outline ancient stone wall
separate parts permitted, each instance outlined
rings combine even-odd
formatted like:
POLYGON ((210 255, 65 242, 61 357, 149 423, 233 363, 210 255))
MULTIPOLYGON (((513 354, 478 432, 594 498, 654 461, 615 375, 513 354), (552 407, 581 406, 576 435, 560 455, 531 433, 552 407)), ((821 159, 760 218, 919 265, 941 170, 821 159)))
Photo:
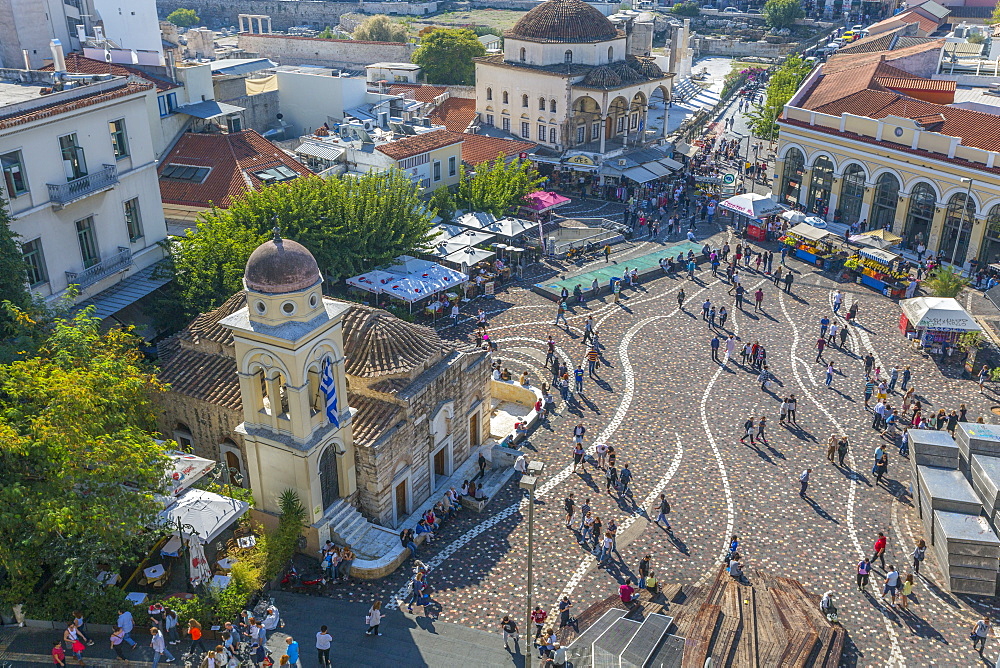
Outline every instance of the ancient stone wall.
POLYGON ((178 8, 187 8, 195 10, 205 26, 216 29, 225 27, 238 26, 238 14, 260 14, 272 16, 272 30, 286 30, 293 26, 309 26, 320 30, 327 26, 337 26, 341 14, 358 10, 358 3, 340 2, 328 2, 324 0, 156 0, 158 14, 162 19, 178 8))
POLYGON ((283 65, 314 65, 346 68, 363 71, 365 66, 377 62, 410 62, 412 53, 416 48, 416 44, 401 44, 344 40, 331 40, 279 35, 241 34, 238 39, 238 47, 248 52, 257 53, 283 65))

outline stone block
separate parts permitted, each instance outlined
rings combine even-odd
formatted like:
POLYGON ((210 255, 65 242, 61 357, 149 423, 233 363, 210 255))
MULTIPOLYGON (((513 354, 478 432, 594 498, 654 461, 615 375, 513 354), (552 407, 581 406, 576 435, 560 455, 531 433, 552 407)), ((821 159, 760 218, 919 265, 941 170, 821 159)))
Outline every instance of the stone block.
POLYGON ((963 422, 957 425, 955 440, 962 454, 968 459, 977 454, 988 456, 1000 456, 1000 425, 972 423, 963 422))
POLYGON ((944 543, 948 554, 960 554, 995 558, 1000 557, 1000 541, 985 518, 980 516, 941 511, 934 511, 934 517, 935 533, 937 542, 944 543))
POLYGON ((908 432, 909 436, 912 461, 917 465, 958 469, 958 463, 959 447, 946 431, 926 430, 913 429, 908 432))
POLYGON ((971 458, 971 475, 974 488, 987 510, 987 514, 992 517, 994 511, 1000 503, 1000 457, 992 457, 974 453, 971 458))
POLYGON ((991 596, 995 594, 996 590, 996 581, 984 581, 958 577, 949 578, 950 591, 954 593, 976 595, 991 596))
POLYGON ((928 501, 930 510, 937 510, 955 513, 978 515, 981 510, 981 502, 972 487, 963 475, 958 470, 923 466, 917 465, 917 472, 920 483, 920 496, 928 501))

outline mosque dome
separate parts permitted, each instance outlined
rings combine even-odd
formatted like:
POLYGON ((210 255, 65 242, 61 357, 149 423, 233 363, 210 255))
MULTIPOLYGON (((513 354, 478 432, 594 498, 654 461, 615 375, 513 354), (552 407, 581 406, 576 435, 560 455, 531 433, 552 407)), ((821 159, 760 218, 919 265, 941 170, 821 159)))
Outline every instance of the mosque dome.
POLYGON ((617 28, 596 8, 582 0, 547 0, 528 12, 505 34, 506 38, 540 42, 573 43, 592 43, 612 40, 621 37, 617 28))

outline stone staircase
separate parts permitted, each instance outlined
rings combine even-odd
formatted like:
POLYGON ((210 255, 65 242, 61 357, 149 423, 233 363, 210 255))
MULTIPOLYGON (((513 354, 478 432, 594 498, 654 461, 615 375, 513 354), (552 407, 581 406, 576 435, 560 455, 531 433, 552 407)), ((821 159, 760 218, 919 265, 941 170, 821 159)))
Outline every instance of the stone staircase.
POLYGON ((719 101, 719 95, 705 88, 689 78, 685 78, 677 82, 672 89, 672 99, 677 103, 682 103, 688 106, 711 106, 715 104, 719 101))
POLYGON ((360 560, 368 560, 379 559, 397 548, 401 548, 398 536, 395 532, 369 522, 356 508, 344 499, 340 499, 334 505, 331 511, 329 523, 332 539, 336 544, 350 546, 360 560))

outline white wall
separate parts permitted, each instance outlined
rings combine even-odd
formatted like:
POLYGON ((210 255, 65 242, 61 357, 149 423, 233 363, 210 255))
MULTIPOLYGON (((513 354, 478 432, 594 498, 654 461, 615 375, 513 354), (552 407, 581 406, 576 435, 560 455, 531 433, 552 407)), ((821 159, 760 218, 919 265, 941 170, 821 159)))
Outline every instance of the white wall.
POLYGON ((310 133, 327 122, 328 118, 343 119, 345 109, 365 104, 366 83, 363 77, 335 77, 330 75, 330 69, 315 68, 316 73, 310 72, 308 67, 301 70, 277 70, 277 82, 280 108, 285 120, 290 126, 290 137, 310 133))
MULTIPOLYGON (((502 128, 503 111, 506 110, 511 121, 511 132, 520 137, 522 117, 526 115, 531 129, 529 140, 553 146, 549 141, 540 142, 537 133, 537 125, 543 123, 560 127, 569 114, 567 78, 546 74, 476 63, 476 90, 477 110, 483 123, 487 122, 487 115, 493 115, 495 127, 502 128), (539 110, 539 96, 546 99, 546 111, 539 110), (509 93, 509 104, 503 105, 503 90, 509 93), (528 94, 528 108, 522 106, 523 94, 528 94), (552 99, 556 101, 556 113, 550 112, 552 99), (487 88, 492 88, 492 100, 487 100, 487 88)), ((557 130, 557 144, 563 140, 560 136, 561 130, 557 130)))
POLYGON ((624 60, 626 53, 626 38, 623 38, 588 44, 540 43, 507 38, 504 42, 505 60, 514 63, 520 62, 520 49, 525 48, 526 64, 538 66, 558 65, 565 62, 565 52, 570 49, 573 53, 572 62, 576 64, 597 65, 624 60), (608 53, 609 46, 612 48, 612 57, 609 62, 608 53))
POLYGON ((49 43, 52 38, 60 39, 66 53, 79 47, 79 42, 74 35, 69 33, 67 17, 79 18, 81 12, 74 7, 67 5, 61 0, 0 0, 0 50, 4 67, 24 69, 24 61, 22 50, 27 49, 32 69, 38 69, 51 60, 49 43))
MULTIPOLYGON (((155 168, 153 143, 148 122, 146 93, 140 93, 46 118, 0 131, 0 155, 20 149, 30 192, 11 199, 12 229, 21 236, 22 243, 41 238, 49 282, 32 289, 45 297, 58 294, 67 288, 66 271, 81 272, 84 268, 75 222, 92 215, 101 259, 116 253, 119 246, 131 249, 135 263, 134 272, 163 257, 158 242, 167 237, 155 168), (75 132, 84 152, 89 174, 97 173, 105 163, 117 165, 119 181, 111 190, 91 195, 62 209, 49 200, 47 184, 66 184, 58 140, 60 136, 75 132), (138 197, 144 237, 130 242, 124 218, 124 201, 138 197), (130 156, 115 160, 108 123, 123 117, 125 121, 130 156)), ((81 298, 85 300, 121 277, 117 275, 88 288, 81 298)))
POLYGON ((157 65, 164 65, 163 53, 155 0, 93 0, 96 11, 103 23, 105 36, 123 48, 139 52, 143 51, 156 53, 157 65))

